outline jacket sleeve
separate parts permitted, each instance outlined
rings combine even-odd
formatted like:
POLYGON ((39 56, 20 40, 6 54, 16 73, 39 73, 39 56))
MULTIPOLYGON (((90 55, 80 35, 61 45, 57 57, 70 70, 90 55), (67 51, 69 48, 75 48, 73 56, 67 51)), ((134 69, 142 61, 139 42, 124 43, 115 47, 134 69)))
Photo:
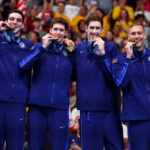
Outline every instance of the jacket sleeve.
POLYGON ((44 49, 41 44, 36 44, 33 49, 33 50, 30 51, 26 57, 25 56, 21 62, 19 62, 19 67, 25 69, 31 69, 33 66, 39 59, 44 50, 44 49))
POLYGON ((119 51, 116 45, 114 43, 110 49, 110 52, 109 52, 107 57, 105 59, 105 66, 106 64, 108 71, 109 69, 110 74, 112 71, 112 61, 119 53, 119 51))
POLYGON ((127 87, 130 81, 129 70, 129 66, 132 62, 131 59, 126 58, 122 59, 121 59, 118 57, 116 58, 112 61, 112 73, 115 83, 122 88, 123 88, 127 87))

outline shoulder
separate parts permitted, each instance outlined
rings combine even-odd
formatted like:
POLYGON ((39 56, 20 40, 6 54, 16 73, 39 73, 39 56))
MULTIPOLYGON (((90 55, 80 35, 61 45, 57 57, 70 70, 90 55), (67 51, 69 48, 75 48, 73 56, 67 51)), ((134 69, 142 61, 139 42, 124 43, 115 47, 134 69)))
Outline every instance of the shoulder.
POLYGON ((87 49, 87 47, 88 45, 86 41, 82 42, 76 45, 75 49, 78 50, 78 51, 87 49))
POLYGON ((0 36, 0 40, 4 39, 4 35, 5 37, 4 33, 1 33, 0 36))
POLYGON ((109 52, 107 53, 114 51, 120 52, 119 51, 117 46, 115 46, 117 45, 110 42, 105 41, 105 48, 106 52, 109 52))
POLYGON ((33 43, 29 40, 25 38, 22 38, 20 43, 23 43, 28 46, 31 47, 35 44, 33 43))

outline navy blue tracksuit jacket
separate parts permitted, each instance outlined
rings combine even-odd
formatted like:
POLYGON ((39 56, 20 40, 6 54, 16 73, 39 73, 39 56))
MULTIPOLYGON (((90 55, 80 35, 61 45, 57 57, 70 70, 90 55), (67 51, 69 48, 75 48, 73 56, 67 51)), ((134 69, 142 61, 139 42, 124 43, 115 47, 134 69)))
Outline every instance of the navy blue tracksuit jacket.
POLYGON ((19 68, 19 63, 28 53, 30 49, 33 45, 33 43, 26 39, 21 39, 19 44, 11 42, 8 42, 4 34, 1 34, 0 37, 0 101, 18 103, 26 103, 27 98, 29 89, 29 84, 31 77, 30 70, 26 71, 19 68))
POLYGON ((63 48, 61 52, 57 55, 53 48, 49 51, 47 51, 42 48, 42 44, 38 44, 34 46, 34 51, 32 51, 30 56, 25 59, 20 63, 20 67, 25 68, 30 68, 34 67, 33 75, 32 80, 32 85, 28 103, 37 105, 42 106, 57 108, 62 109, 66 109, 67 111, 69 104, 69 93, 70 83, 72 71, 73 66, 72 61, 71 53, 66 50, 63 48))
POLYGON ((124 53, 118 56, 112 65, 113 69, 113 71, 112 71, 116 84, 122 88, 123 92, 123 108, 121 118, 123 120, 150 120, 150 76, 149 78, 150 70, 150 50, 146 48, 145 47, 142 53, 135 52, 132 58, 133 59, 130 59, 126 58, 126 53, 124 53))
POLYGON ((76 46, 76 51, 75 49, 76 57, 76 68, 77 88, 77 97, 78 101, 77 102, 78 109, 83 110, 93 111, 112 110, 114 109, 114 104, 116 100, 116 90, 111 73, 111 60, 118 54, 118 50, 116 46, 114 44, 106 42, 105 45, 106 54, 103 56, 99 56, 95 54, 89 52, 88 47, 87 41, 84 42, 76 46))

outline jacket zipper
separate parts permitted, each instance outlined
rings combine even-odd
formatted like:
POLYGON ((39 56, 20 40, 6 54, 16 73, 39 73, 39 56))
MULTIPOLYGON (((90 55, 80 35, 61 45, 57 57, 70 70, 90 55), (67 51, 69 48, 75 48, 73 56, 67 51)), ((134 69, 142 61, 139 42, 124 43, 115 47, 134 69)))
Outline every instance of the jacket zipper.
POLYGON ((13 73, 12 86, 12 96, 14 99, 14 95, 15 85, 15 50, 13 48, 13 64, 14 68, 13 69, 13 73))
POLYGON ((148 84, 146 80, 147 74, 146 67, 143 59, 143 65, 145 78, 146 88, 148 95, 148 99, 150 102, 150 95, 149 92, 150 94, 150 89, 148 84))
POLYGON ((54 93, 56 85, 56 77, 57 73, 58 65, 59 58, 57 54, 56 59, 56 61, 55 72, 53 84, 52 89, 52 94, 51 101, 53 104, 54 98, 54 93))

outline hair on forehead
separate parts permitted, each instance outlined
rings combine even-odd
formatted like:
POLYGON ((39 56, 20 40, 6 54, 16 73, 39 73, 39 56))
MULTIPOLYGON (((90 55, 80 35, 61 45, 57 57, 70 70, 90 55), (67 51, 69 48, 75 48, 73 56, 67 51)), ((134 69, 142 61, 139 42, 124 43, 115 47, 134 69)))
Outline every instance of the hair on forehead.
POLYGON ((54 25, 54 24, 58 23, 64 25, 65 26, 65 30, 68 30, 68 24, 66 20, 60 17, 56 18, 55 18, 52 22, 50 26, 51 29, 54 25))
POLYGON ((24 22, 24 17, 23 13, 19 10, 18 9, 15 9, 11 10, 8 14, 8 19, 10 15, 10 14, 15 13, 20 14, 22 17, 22 22, 24 22))
POLYGON ((97 15, 92 14, 93 15, 91 15, 86 19, 86 23, 87 27, 90 23, 90 22, 95 21, 101 22, 100 23, 103 28, 103 19, 97 15))

